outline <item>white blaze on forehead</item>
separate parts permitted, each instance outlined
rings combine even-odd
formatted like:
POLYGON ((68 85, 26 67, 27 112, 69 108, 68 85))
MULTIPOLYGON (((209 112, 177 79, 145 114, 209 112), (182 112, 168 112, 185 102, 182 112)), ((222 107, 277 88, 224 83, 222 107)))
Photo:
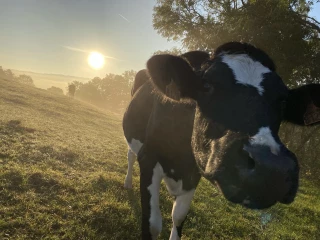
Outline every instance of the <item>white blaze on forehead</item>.
POLYGON ((271 133, 271 131, 269 127, 261 127, 258 132, 257 134, 252 137, 251 136, 250 143, 252 145, 262 145, 270 147, 272 153, 276 155, 279 153, 280 149, 280 145, 276 142, 271 133))
POLYGON ((259 62, 258 61, 254 61, 252 58, 245 54, 226 54, 222 56, 222 62, 223 62, 228 65, 231 70, 233 71, 236 81, 241 84, 254 86, 258 91, 260 95, 262 95, 264 91, 263 86, 262 88, 261 83, 263 80, 263 74, 271 72, 269 68, 266 67, 259 62))

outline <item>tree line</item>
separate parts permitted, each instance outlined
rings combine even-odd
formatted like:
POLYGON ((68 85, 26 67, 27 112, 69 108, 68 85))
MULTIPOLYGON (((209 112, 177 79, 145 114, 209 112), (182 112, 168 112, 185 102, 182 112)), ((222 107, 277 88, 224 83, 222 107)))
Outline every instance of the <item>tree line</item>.
POLYGON ((74 81, 69 84, 67 90, 69 95, 76 98, 94 105, 104 109, 107 109, 119 113, 123 113, 131 97, 131 88, 136 72, 132 70, 129 70, 120 75, 116 74, 109 73, 103 78, 96 77, 89 81, 84 83, 78 81, 74 81))
MULTIPOLYGON (((11 81, 15 81, 24 84, 34 87, 35 87, 34 81, 33 80, 31 76, 24 74, 19 75, 17 76, 9 69, 4 69, 1 65, 0 68, 0 79, 8 80, 11 81)), ((47 90, 56 94, 64 94, 62 89, 54 86, 51 87, 47 89, 47 90)))
POLYGON ((30 76, 24 74, 17 76, 9 69, 3 69, 1 65, 0 67, 0 79, 3 79, 11 81, 15 81, 31 86, 35 87, 33 80, 30 76))

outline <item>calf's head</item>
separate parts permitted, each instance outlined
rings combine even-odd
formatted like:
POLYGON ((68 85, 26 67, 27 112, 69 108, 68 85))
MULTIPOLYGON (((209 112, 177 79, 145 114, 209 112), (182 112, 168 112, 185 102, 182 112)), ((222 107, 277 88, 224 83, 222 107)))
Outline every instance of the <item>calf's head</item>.
MULTIPOLYGON (((284 120, 303 125, 306 111, 315 100, 318 104, 320 99, 315 99, 320 90, 319 85, 305 86, 298 89, 289 90, 276 72, 275 65, 268 55, 261 50, 245 43, 231 42, 221 46, 216 50, 213 58, 204 62, 200 70, 195 70, 183 58, 170 55, 155 55, 146 64, 153 83, 165 95, 167 86, 174 84, 179 91, 182 99, 190 99, 197 103, 191 145, 198 165, 202 175, 210 181, 217 183, 226 198, 230 201, 241 204, 249 208, 267 208, 278 202, 289 204, 293 201, 298 188, 299 170, 298 162, 294 154, 287 149, 278 137, 278 133, 281 122, 284 120), (296 110, 297 99, 301 99, 296 110)), ((320 120, 316 116, 313 122, 320 120)))

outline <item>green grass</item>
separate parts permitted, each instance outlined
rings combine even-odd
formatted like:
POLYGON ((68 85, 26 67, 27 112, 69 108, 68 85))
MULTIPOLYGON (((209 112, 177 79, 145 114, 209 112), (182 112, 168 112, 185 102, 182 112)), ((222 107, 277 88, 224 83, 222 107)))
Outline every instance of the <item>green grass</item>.
MULTIPOLYGON (((127 165, 126 156, 126 147, 121 128, 121 117, 101 111, 91 106, 66 97, 52 94, 46 91, 6 81, 0 79, 0 239, 11 239, 15 240, 28 239, 140 239, 140 225, 139 172, 137 164, 135 165, 133 190, 124 190, 123 185, 127 165)), ((320 239, 320 189, 306 180, 302 180, 300 190, 295 202, 289 206, 277 205, 266 211, 251 211, 227 202, 213 186, 203 180, 199 186, 183 231, 183 239, 320 239), (271 218, 268 223, 262 224, 261 218, 270 214, 271 218)), ((163 217, 163 231, 159 239, 168 239, 170 234, 172 198, 168 196, 164 186, 161 188, 161 206, 163 217)))

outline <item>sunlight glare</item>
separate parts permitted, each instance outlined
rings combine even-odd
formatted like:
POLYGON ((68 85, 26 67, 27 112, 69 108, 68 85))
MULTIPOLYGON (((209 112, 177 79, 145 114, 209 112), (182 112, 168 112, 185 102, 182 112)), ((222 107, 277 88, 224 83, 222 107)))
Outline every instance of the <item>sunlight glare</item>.
POLYGON ((88 57, 88 63, 92 68, 96 69, 100 69, 104 66, 105 62, 105 58, 104 57, 101 53, 95 52, 91 52, 88 57))

